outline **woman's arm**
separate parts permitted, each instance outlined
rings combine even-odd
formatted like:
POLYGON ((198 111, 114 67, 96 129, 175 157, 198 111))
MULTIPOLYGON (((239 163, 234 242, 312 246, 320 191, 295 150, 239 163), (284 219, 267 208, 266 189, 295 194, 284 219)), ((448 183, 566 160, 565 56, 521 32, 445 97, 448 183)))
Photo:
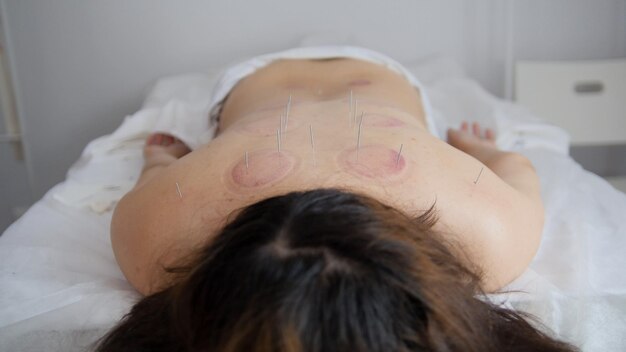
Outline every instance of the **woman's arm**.
POLYGON ((144 156, 145 162, 140 176, 134 188, 129 192, 118 202, 113 215, 111 225, 111 240, 116 260, 127 279, 142 295, 152 292, 154 282, 151 278, 150 266, 146 264, 151 262, 151 252, 147 242, 154 243, 159 238, 150 238, 151 234, 147 230, 147 225, 155 219, 148 216, 156 206, 160 205, 152 198, 141 194, 144 185, 161 173, 170 165, 183 156, 190 152, 189 148, 183 143, 168 135, 162 134, 153 134, 147 140, 144 149, 144 156))
POLYGON ((476 158, 516 191, 510 202, 511 206, 504 209, 498 209, 497 217, 501 219, 501 229, 488 234, 489 241, 485 245, 490 248, 491 258, 487 260, 489 269, 489 277, 485 279, 484 289, 488 292, 496 291, 516 278, 524 272, 534 257, 539 247, 544 223, 544 210, 540 192, 540 184, 539 179, 530 160, 520 154, 498 150, 495 144, 495 134, 488 128, 483 135, 478 124, 474 123, 470 132, 468 124, 464 122, 459 130, 448 130, 448 142, 456 148, 476 158))
POLYGON ((476 123, 472 123, 472 131, 470 134, 468 125, 465 121, 461 126, 460 130, 448 129, 448 138, 449 144, 462 151, 474 157, 483 163, 505 182, 518 191, 531 199, 541 202, 539 181, 534 168, 529 160, 522 155, 517 153, 498 150, 495 144, 495 135, 490 129, 486 129, 484 135, 480 133, 480 126, 476 123))

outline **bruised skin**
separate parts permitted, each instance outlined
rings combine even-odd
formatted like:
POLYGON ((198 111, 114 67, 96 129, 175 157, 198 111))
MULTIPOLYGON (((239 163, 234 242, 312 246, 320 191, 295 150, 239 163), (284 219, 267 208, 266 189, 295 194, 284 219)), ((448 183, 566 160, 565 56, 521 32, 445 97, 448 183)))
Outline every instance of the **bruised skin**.
POLYGON ((406 168, 407 164, 402 154, 398 159, 398 151, 390 149, 388 147, 380 145, 369 145, 363 146, 357 152, 356 148, 351 148, 340 153, 338 160, 340 167, 349 173, 361 178, 366 179, 380 181, 390 181, 398 178, 406 168))
MULTIPOLYGON (((131 283, 146 295, 168 279, 162 268, 175 264, 178 258, 184 258, 211 239, 228 222, 230 214, 254 202, 276 195, 312 188, 335 187, 364 193, 409 214, 419 214, 436 199, 440 217, 433 230, 451 234, 468 248, 467 258, 473 256, 488 278, 494 277, 486 288, 499 288, 506 279, 507 260, 519 252, 520 244, 509 250, 500 245, 510 229, 522 228, 521 233, 511 233, 516 238, 526 238, 526 220, 535 214, 528 212, 526 199, 517 196, 484 165, 464 154, 475 144, 465 140, 466 149, 448 145, 428 134, 421 97, 406 79, 376 64, 344 59, 329 64, 300 60, 278 60, 240 81, 225 100, 220 117, 219 134, 208 146, 199 149, 179 161, 168 155, 160 159, 146 158, 149 169, 142 173, 143 187, 138 187, 118 204, 112 227, 112 240, 117 260, 131 283), (288 127, 279 157, 274 138, 290 94, 292 98, 288 127), (365 111, 358 162, 356 158, 356 118, 365 111), (267 117, 267 126, 252 126, 244 133, 241 127, 267 117), (309 145, 309 124, 315 131, 315 149, 309 145), (163 201, 162 194, 168 194, 177 201, 163 201), (350 112, 357 100, 359 106, 355 115, 350 112), (507 221, 520 218, 524 221, 508 225, 507 221), (326 92, 322 98, 316 95, 318 88, 326 92), (244 157, 245 150, 249 152, 247 169, 244 157), (179 182, 182 193, 181 198, 175 189, 179 182), (400 142, 405 147, 398 159, 400 142), (352 89, 354 105, 349 104, 352 89), (478 183, 474 182, 484 167, 478 183)), ((514 169, 507 161, 501 169, 518 184, 517 173, 528 174, 528 167, 514 169)), ((541 199, 536 191, 533 199, 541 199)), ((157 146, 150 146, 147 155, 157 146)))
POLYGON ((275 184, 283 179, 292 172, 296 165, 296 158, 288 152, 284 151, 279 152, 275 150, 260 150, 248 154, 248 164, 246 165, 245 155, 235 164, 230 173, 231 179, 235 186, 234 189, 239 190, 254 190, 270 186, 275 184))
MULTIPOLYGON (((231 188, 238 192, 244 192, 255 191, 275 185, 297 170, 297 158, 286 151, 266 150, 261 150, 248 154, 248 163, 246 167, 245 155, 233 166, 230 172, 231 188)), ((359 147, 358 154, 356 148, 350 148, 339 153, 337 160, 341 169, 350 174, 369 181, 398 181, 407 167, 407 162, 403 155, 398 156, 398 150, 393 150, 383 145, 368 145, 359 147)))
MULTIPOLYGON (((230 172, 230 177, 226 176, 231 189, 237 193, 248 193, 252 190, 277 185, 290 174, 294 172, 297 158, 284 148, 279 159, 278 151, 269 149, 264 151, 251 151, 248 157, 248 167, 246 168, 245 157, 241 156, 230 172)), ((352 148, 342 151, 343 147, 333 150, 327 150, 326 153, 331 153, 330 157, 336 160, 344 172, 357 177, 365 181, 397 181, 407 166, 407 162, 402 154, 398 159, 398 150, 388 146, 375 144, 360 146, 358 161, 356 148, 352 148)), ((281 124, 280 116, 265 116, 239 125, 234 127, 239 133, 273 138, 281 124)), ((398 117, 381 112, 373 112, 364 115, 362 124, 366 128, 405 128, 409 125, 398 117)), ((292 115, 283 133, 301 132, 302 122, 299 117, 292 115)), ((317 112, 308 112, 309 116, 317 112)), ((320 149, 317 153, 325 153, 320 149)), ((317 166, 324 167, 323 163, 317 166)))

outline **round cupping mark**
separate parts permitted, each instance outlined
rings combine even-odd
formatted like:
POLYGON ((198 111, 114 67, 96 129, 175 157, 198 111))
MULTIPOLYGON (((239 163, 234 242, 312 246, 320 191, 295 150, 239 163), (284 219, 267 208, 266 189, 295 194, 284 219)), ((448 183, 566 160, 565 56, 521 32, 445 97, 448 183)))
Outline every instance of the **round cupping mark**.
POLYGON ((369 145, 359 147, 358 154, 356 148, 351 148, 340 153, 338 160, 341 167, 349 173, 361 178, 383 181, 392 179, 400 175, 406 166, 406 161, 402 155, 398 158, 398 151, 379 145, 369 145))
POLYGON ((233 167, 231 173, 231 177, 234 184, 240 187, 250 189, 256 189, 276 183, 287 176, 294 167, 295 163, 295 158, 287 152, 283 151, 279 152, 275 150, 260 150, 248 154, 247 161, 244 155, 233 167))

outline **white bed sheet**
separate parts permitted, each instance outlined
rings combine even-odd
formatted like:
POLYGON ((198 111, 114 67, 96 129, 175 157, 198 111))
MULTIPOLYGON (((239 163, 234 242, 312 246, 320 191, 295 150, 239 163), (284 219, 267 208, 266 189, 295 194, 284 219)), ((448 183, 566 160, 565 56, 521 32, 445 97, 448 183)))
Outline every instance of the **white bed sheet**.
MULTIPOLYGON (((141 110, 126 119, 114 133, 92 141, 69 171, 66 180, 52 189, 0 237, 0 351, 81 351, 113 325, 140 297, 125 280, 114 259, 109 238, 109 224, 114 203, 134 184, 142 164, 141 148, 145 137, 158 126, 167 109, 202 109, 208 101, 215 75, 204 73, 164 78, 154 87, 141 110)), ((431 58, 409 65, 409 69, 425 84, 433 104, 435 117, 443 126, 457 126, 462 119, 473 119, 497 128, 499 147, 519 151, 531 159, 540 177, 547 216, 543 240, 538 254, 525 274, 508 287, 525 293, 491 295, 494 299, 535 314, 558 335, 589 351, 626 351, 626 224, 626 196, 595 175, 585 171, 567 155, 568 137, 563 130, 547 124, 520 107, 495 98, 463 74, 459 66, 446 58, 431 58)))

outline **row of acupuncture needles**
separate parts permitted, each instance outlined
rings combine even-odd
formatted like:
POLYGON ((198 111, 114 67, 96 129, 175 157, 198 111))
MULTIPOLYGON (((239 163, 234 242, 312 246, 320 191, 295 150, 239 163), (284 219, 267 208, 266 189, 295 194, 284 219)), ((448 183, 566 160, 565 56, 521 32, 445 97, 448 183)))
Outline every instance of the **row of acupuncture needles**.
MULTIPOLYGON (((282 143, 281 142, 288 127, 289 115, 291 109, 292 99, 292 94, 290 94, 284 112, 281 114, 279 127, 276 131, 276 140, 279 163, 282 149, 282 143)), ((355 98, 352 90, 350 90, 349 101, 349 126, 356 124, 358 112, 358 100, 355 98)), ((359 119, 358 126, 356 148, 356 161, 359 162, 359 153, 361 144, 362 126, 365 113, 366 112, 362 111, 359 119)), ((311 148, 313 156, 313 164, 315 168, 317 166, 313 126, 309 123, 309 136, 311 148)), ((396 158, 395 163, 396 169, 399 165, 399 163, 403 149, 403 144, 401 143, 396 158)), ((244 156, 246 171, 247 174, 249 170, 249 152, 245 151, 244 156)), ((176 181, 176 188, 178 196, 182 199, 182 194, 179 183, 176 181)), ((484 167, 482 167, 474 183, 477 184, 483 172, 484 167)))

